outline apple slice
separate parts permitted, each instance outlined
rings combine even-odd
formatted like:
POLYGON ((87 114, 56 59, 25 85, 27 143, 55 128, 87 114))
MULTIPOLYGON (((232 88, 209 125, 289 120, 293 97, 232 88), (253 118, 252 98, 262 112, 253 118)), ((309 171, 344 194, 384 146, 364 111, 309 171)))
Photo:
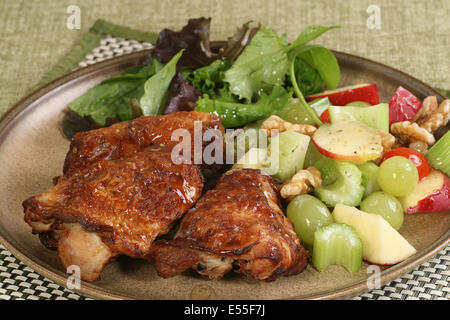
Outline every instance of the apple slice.
POLYGON ((361 101, 369 103, 371 105, 375 105, 379 104, 379 98, 378 89, 376 84, 359 84, 357 85, 340 88, 333 90, 329 90, 316 94, 308 96, 305 98, 307 101, 311 101, 320 98, 328 97, 329 101, 334 105, 340 106, 344 106, 351 102, 357 101, 361 101))
POLYGON ((357 164, 365 163, 365 162, 378 159, 382 155, 383 149, 381 132, 378 130, 356 121, 349 120, 347 121, 341 121, 330 124, 325 124, 319 127, 317 131, 313 134, 312 140, 319 152, 327 157, 340 160, 352 161, 357 164))
POLYGON ((408 121, 413 119, 416 114, 422 106, 422 102, 414 95, 403 87, 399 86, 395 92, 393 96, 389 102, 389 124, 402 121, 408 121))
POLYGON ((406 259, 416 253, 416 249, 397 231, 380 215, 368 213, 361 211, 354 207, 347 206, 339 203, 332 212, 333 217, 336 222, 348 224, 353 227, 363 243, 363 259, 371 263, 386 265, 390 265, 398 263, 406 259))
POLYGON ((436 212, 450 210, 450 178, 443 173, 437 170, 433 170, 429 175, 420 181, 412 192, 406 196, 399 198, 400 201, 406 213, 432 212, 436 212))

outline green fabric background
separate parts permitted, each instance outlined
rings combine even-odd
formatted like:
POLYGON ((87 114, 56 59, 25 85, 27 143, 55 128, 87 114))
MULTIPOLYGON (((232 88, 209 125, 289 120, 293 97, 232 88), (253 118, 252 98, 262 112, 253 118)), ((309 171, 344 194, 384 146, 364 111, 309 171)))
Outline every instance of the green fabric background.
POLYGON ((0 114, 23 96, 43 78, 59 60, 68 54, 75 43, 80 40, 98 18, 144 31, 157 32, 163 28, 180 29, 190 17, 209 16, 213 18, 211 33, 212 40, 221 40, 232 34, 235 28, 250 20, 260 22, 288 35, 289 40, 293 40, 302 28, 310 24, 341 25, 341 29, 331 31, 320 38, 320 43, 334 49, 359 55, 391 65, 421 79, 435 87, 450 88, 449 40, 450 30, 450 0, 429 1, 425 0, 364 0, 330 1, 321 0, 309 1, 278 0, 268 1, 246 0, 224 0, 220 1, 204 0, 89 0, 0 0, 0 114), (81 9, 81 30, 70 30, 65 26, 69 14, 65 12, 69 5, 78 5, 81 9), (381 30, 370 30, 366 25, 369 14, 365 11, 373 3, 381 8, 381 30))

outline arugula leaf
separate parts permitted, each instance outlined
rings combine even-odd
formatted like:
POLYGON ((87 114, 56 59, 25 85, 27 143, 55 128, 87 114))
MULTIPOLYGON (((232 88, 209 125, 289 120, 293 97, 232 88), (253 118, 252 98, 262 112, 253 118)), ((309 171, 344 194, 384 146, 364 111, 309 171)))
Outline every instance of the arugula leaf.
POLYGON ((140 105, 144 116, 161 114, 162 109, 165 105, 166 100, 168 93, 168 89, 171 82, 176 72, 176 66, 178 61, 183 54, 183 50, 181 50, 160 70, 145 82, 144 89, 144 93, 140 100, 140 105))
POLYGON ((294 91, 302 105, 317 125, 321 125, 322 123, 318 117, 308 104, 305 99, 300 87, 304 82, 302 79, 304 75, 295 73, 295 64, 298 59, 301 59, 308 63, 311 67, 317 71, 321 78, 330 89, 336 88, 339 83, 340 77, 340 70, 336 59, 331 51, 324 47, 315 45, 305 45, 310 41, 316 38, 325 32, 338 26, 327 27, 319 26, 311 26, 306 28, 292 44, 287 48, 289 63, 289 75, 294 91))
POLYGON ((134 67, 127 70, 117 76, 107 79, 93 87, 84 94, 69 104, 68 108, 82 117, 86 117, 92 122, 100 126, 104 126, 109 121, 110 123, 113 119, 122 121, 131 120, 132 114, 129 103, 131 99, 138 97, 143 91, 143 85, 148 78, 155 73, 155 64, 142 67, 134 67))
POLYGON ((310 64, 313 68, 317 70, 323 80, 329 89, 335 89, 339 83, 340 79, 340 69, 337 60, 332 52, 328 49, 322 46, 316 45, 306 45, 298 48, 297 52, 296 57, 304 60, 310 64))
POLYGON ((302 59, 296 58, 294 63, 294 67, 297 80, 299 87, 303 94, 307 96, 315 93, 320 92, 324 84, 324 82, 318 71, 302 59))
POLYGON ((284 108, 290 96, 288 92, 282 87, 274 86, 270 95, 262 94, 260 99, 256 103, 250 104, 244 104, 236 102, 230 102, 217 99, 211 99, 206 95, 205 95, 197 101, 196 111, 212 113, 221 117, 222 123, 225 128, 233 128, 242 126, 253 121, 266 118, 284 108))
POLYGON ((239 56, 230 69, 225 72, 224 81, 229 83, 231 92, 236 95, 241 99, 245 99, 248 101, 264 92, 270 92, 273 86, 282 85, 289 67, 287 54, 280 39, 272 29, 264 27, 259 29, 250 42, 239 56))
MULTIPOLYGON (((322 34, 329 30, 336 28, 340 28, 340 26, 334 26, 327 27, 321 26, 309 26, 304 30, 301 33, 295 41, 288 47, 288 51, 291 51, 296 48, 304 45, 320 36, 322 34)), ((296 55, 295 52, 294 55, 296 55)))
POLYGON ((294 65, 295 61, 295 57, 290 58, 290 67, 289 74, 291 82, 293 86, 294 91, 301 104, 306 111, 313 120, 315 124, 319 126, 323 124, 322 123, 318 116, 315 113, 308 104, 298 86, 298 83, 296 78, 294 65))

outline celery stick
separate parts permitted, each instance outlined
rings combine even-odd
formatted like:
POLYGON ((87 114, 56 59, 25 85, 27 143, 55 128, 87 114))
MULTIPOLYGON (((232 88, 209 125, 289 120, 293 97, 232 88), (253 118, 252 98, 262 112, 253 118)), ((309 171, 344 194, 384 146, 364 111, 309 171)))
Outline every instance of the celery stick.
POLYGON ((343 223, 332 223, 320 228, 315 232, 312 262, 315 268, 320 271, 324 270, 330 265, 340 265, 344 267, 350 272, 357 272, 361 269, 363 254, 363 247, 360 239, 353 227, 343 223))
POLYGON ((436 169, 438 169, 445 173, 448 176, 450 176, 450 131, 446 131, 448 132, 436 142, 429 150, 425 155, 425 156, 429 161, 432 166, 436 169))
POLYGON ((374 163, 369 161, 363 164, 358 165, 358 167, 362 174, 362 185, 365 189, 364 194, 364 198, 371 194, 372 193, 381 190, 378 184, 377 179, 377 174, 379 167, 374 163))

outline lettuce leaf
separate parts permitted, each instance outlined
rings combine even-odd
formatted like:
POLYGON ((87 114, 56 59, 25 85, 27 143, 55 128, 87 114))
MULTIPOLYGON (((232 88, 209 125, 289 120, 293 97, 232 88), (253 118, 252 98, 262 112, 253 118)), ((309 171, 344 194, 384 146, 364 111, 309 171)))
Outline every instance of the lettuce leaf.
POLYGON ((211 99, 206 95, 205 95, 197 101, 196 111, 211 113, 215 114, 221 117, 222 123, 225 128, 232 128, 244 126, 246 124, 258 120, 266 118, 284 108, 290 96, 290 94, 282 87, 274 86, 270 95, 263 93, 258 101, 252 104, 244 104, 237 102, 231 102, 226 100, 216 99, 211 99))
POLYGON ((183 27, 181 31, 175 31, 167 29, 163 29, 159 34, 156 45, 152 52, 152 56, 160 62, 166 64, 181 50, 185 51, 178 64, 178 68, 193 68, 193 69, 208 65, 217 58, 217 54, 213 53, 210 49, 210 43, 209 39, 210 33, 210 26, 211 18, 206 18, 202 17, 197 19, 189 19, 187 25, 183 27))
POLYGON ((237 30, 233 36, 228 38, 227 44, 219 50, 219 54, 220 58, 226 60, 230 61, 234 61, 241 53, 251 40, 258 30, 259 30, 260 26, 256 27, 250 27, 252 21, 248 21, 248 22, 244 24, 241 28, 237 30))
POLYGON ((140 99, 140 106, 142 110, 142 113, 144 116, 161 114, 165 105, 168 95, 168 90, 171 82, 176 72, 176 66, 178 61, 183 54, 183 50, 181 50, 160 70, 145 82, 144 87, 144 93, 140 99))
POLYGON ((273 30, 266 27, 261 27, 256 33, 249 44, 245 48, 233 64, 231 68, 225 72, 224 82, 229 83, 230 91, 241 99, 244 99, 249 102, 263 93, 269 93, 273 86, 282 86, 289 67, 287 54, 283 45, 279 37, 273 30))
POLYGON ((224 60, 216 60, 211 64, 207 66, 185 73, 185 77, 188 82, 201 92, 208 95, 213 96, 216 94, 216 89, 223 86, 224 72, 231 66, 231 62, 224 60))
POLYGON ((155 72, 156 63, 143 67, 133 67, 125 71, 121 74, 105 80, 92 88, 69 104, 68 108, 80 116, 85 118, 99 126, 103 126, 108 122, 132 120, 132 110, 130 106, 130 100, 134 98, 140 98, 144 91, 144 84, 148 78, 152 76, 155 72))
POLYGON ((201 92, 187 82, 181 73, 178 71, 170 87, 169 92, 169 96, 167 105, 164 109, 163 114, 166 114, 179 111, 191 111, 195 108, 195 104, 198 99, 201 95, 201 92))

